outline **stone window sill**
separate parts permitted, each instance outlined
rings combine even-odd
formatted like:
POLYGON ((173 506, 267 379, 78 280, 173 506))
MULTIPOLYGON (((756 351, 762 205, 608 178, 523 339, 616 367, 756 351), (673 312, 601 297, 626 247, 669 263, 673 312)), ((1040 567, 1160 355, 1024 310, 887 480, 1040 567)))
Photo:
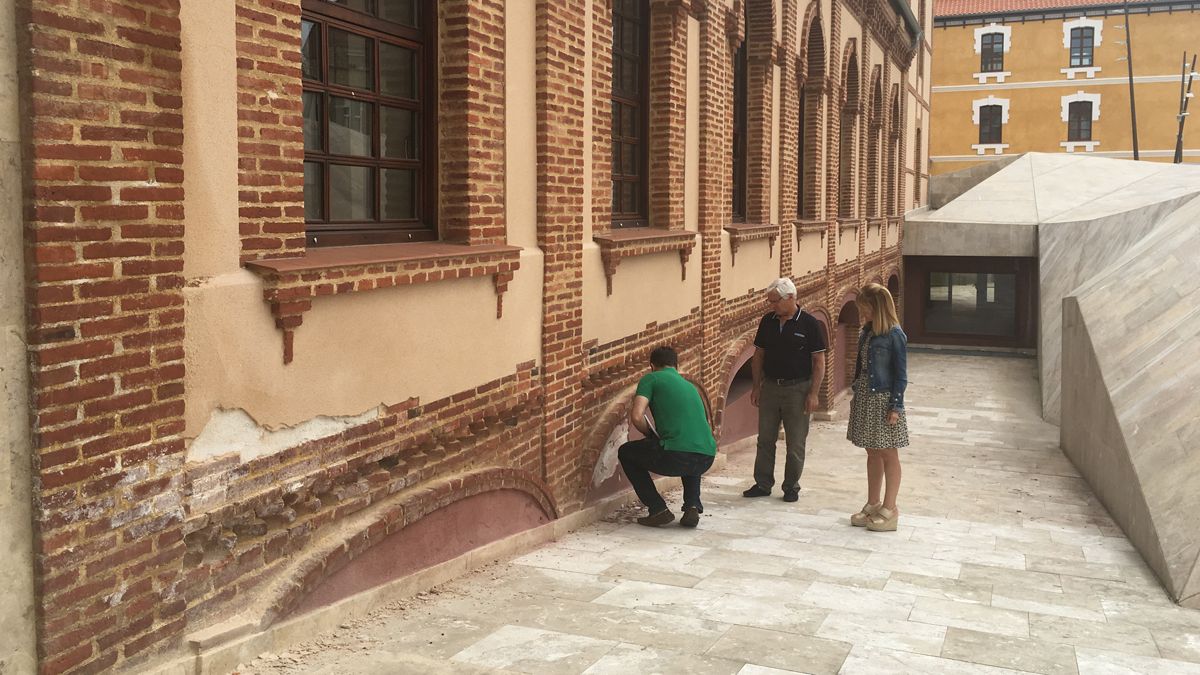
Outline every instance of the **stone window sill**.
POLYGON ((592 238, 600 246, 607 287, 607 294, 612 295, 612 280, 621 259, 629 257, 675 251, 679 254, 682 271, 682 278, 686 279, 686 264, 696 243, 696 233, 684 230, 668 230, 657 228, 623 228, 596 235, 592 238))
POLYGON ((813 220, 798 220, 794 222, 797 244, 801 241, 805 235, 816 234, 822 236, 828 233, 829 221, 813 220))
POLYGON ((1077 75, 1082 74, 1086 75, 1086 79, 1094 79, 1097 73, 1101 71, 1101 67, 1097 66, 1091 66, 1087 67, 1075 67, 1061 68, 1060 72, 1065 75, 1068 80, 1075 80, 1077 75))
POLYGON ((1009 144, 999 143, 1001 144, 975 144, 971 145, 972 149, 976 150, 978 155, 985 155, 988 150, 992 150, 993 154, 1000 155, 1009 147, 1009 144))
POLYGON ((987 84, 989 79, 995 79, 996 83, 1005 83, 1007 77, 1013 74, 1009 71, 993 71, 989 72, 983 72, 973 73, 972 76, 977 79, 978 84, 987 84))
POLYGON ((781 230, 780 226, 772 224, 757 225, 741 223, 734 223, 726 226, 724 230, 729 233, 730 241, 732 265, 736 266, 736 254, 740 246, 745 242, 763 239, 767 239, 769 244, 769 257, 773 257, 773 248, 781 230))
POLYGON ((1098 141, 1066 141, 1060 142, 1060 146, 1064 148, 1069 153, 1073 153, 1082 148, 1084 152, 1094 152, 1096 147, 1101 143, 1098 141))
POLYGON ((520 247, 500 245, 469 245, 438 242, 311 248, 301 257, 269 259, 245 262, 246 267, 263 278, 265 299, 269 304, 277 325, 284 333, 284 364, 293 361, 294 331, 301 325, 304 313, 310 309, 315 298, 391 287, 472 277, 491 276, 497 293, 497 318, 502 315, 502 297, 520 264, 520 247))

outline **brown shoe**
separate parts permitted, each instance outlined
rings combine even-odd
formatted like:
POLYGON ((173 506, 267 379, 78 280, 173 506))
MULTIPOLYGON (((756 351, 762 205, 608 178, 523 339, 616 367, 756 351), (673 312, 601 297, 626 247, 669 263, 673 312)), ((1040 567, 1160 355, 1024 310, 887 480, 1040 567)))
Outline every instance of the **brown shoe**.
POLYGON ((675 520, 675 514, 665 507, 662 511, 643 517, 637 519, 637 524, 650 527, 656 527, 668 524, 675 520))
POLYGON ((880 506, 874 515, 870 519, 866 525, 866 527, 869 531, 878 532, 896 531, 898 524, 898 509, 894 511, 888 509, 884 507, 880 506))
POLYGON ((864 504, 861 511, 850 516, 850 525, 857 527, 866 527, 870 520, 871 516, 875 515, 878 510, 882 505, 882 503, 872 504, 864 504))

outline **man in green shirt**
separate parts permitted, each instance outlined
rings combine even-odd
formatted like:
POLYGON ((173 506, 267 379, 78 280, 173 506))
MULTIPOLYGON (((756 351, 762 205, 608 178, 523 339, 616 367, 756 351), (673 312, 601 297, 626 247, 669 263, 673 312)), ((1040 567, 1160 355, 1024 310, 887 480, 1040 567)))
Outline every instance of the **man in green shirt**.
POLYGON ((647 438, 623 444, 618 452, 618 458, 627 477, 639 498, 648 510, 648 515, 637 520, 642 526, 660 526, 672 522, 676 517, 655 487, 649 472, 667 476, 679 476, 683 485, 683 515, 679 523, 686 527, 696 527, 703 509, 700 497, 701 477, 711 466, 716 454, 716 442, 709 423, 706 403, 697 385, 677 372, 678 355, 671 347, 663 346, 653 350, 650 356, 651 372, 639 380, 630 415, 630 423, 647 438), (646 417, 647 407, 653 416, 654 427, 646 417))

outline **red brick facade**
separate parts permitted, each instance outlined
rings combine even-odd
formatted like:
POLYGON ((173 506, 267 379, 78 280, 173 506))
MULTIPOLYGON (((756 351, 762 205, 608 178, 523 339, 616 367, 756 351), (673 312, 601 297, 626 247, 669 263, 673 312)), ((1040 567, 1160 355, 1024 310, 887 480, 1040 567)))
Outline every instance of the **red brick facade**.
MULTIPOLYGON (((768 0, 650 0, 650 231, 611 230, 611 3, 607 0, 537 0, 535 17, 536 147, 516 148, 506 142, 505 3, 498 0, 438 2, 439 243, 310 249, 305 247, 299 0, 236 0, 237 189, 239 258, 262 283, 263 307, 283 336, 283 350, 265 345, 260 358, 292 362, 295 334, 316 299, 489 276, 500 317, 511 285, 529 270, 510 233, 518 216, 534 218, 541 269, 538 359, 431 402, 413 398, 381 406, 371 422, 245 462, 234 454, 188 463, 185 444, 183 109, 206 102, 183 99, 179 0, 27 0, 21 69, 26 123, 26 248, 35 458, 39 651, 46 674, 132 668, 177 652, 187 636, 254 603, 260 628, 285 615, 326 579, 385 537, 462 498, 497 490, 519 491, 552 519, 587 505, 593 469, 654 344, 673 343, 711 395, 719 427, 729 382, 742 361, 762 306, 759 290, 729 294, 722 285, 726 240, 738 270, 771 265, 771 275, 788 274, 811 236, 825 242, 826 265, 795 279, 804 305, 835 335, 842 307, 860 284, 899 276, 899 246, 885 237, 903 199, 907 155, 904 98, 890 72, 906 73, 912 58, 898 52, 895 20, 858 1, 845 5, 867 28, 846 39, 839 0, 827 17, 814 2, 784 2, 780 16, 768 0), (589 249, 601 263, 610 296, 622 261, 634 256, 678 272, 681 285, 698 267, 700 292, 682 315, 663 316, 631 334, 601 342, 584 332, 585 267, 589 249), (730 229, 733 56, 747 42, 749 103, 747 223, 730 229), (507 214, 505 158, 516 151, 536 153, 536 214, 507 214), (688 104, 698 105, 696 222, 687 223, 688 104), (688 101, 688 36, 699 41, 698 101, 688 101), (839 166, 843 122, 858 124, 851 167, 839 166), (889 64, 869 63, 869 44, 880 44, 889 64), (863 187, 839 200, 842 175, 863 187), (884 240, 878 251, 866 252, 873 227, 884 240), (857 88, 848 85, 847 64, 856 63, 857 88)), ((827 405, 839 394, 834 371, 848 356, 835 343, 820 394, 827 405)))

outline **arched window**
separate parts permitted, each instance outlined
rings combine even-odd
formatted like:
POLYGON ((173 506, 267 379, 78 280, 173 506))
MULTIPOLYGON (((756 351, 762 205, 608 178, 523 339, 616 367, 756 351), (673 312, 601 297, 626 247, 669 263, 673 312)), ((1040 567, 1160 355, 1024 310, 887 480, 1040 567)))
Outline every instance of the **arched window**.
POLYGON ((731 200, 732 214, 734 222, 744 222, 746 217, 747 175, 747 129, 748 107, 748 61, 746 40, 743 40, 734 57, 733 85, 732 188, 731 200))
POLYGON ((649 67, 649 27, 648 4, 647 0, 614 0, 612 7, 613 42, 612 53, 612 221, 613 227, 643 227, 648 225, 649 203, 648 173, 649 67))

